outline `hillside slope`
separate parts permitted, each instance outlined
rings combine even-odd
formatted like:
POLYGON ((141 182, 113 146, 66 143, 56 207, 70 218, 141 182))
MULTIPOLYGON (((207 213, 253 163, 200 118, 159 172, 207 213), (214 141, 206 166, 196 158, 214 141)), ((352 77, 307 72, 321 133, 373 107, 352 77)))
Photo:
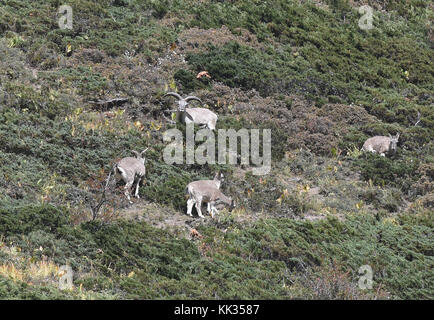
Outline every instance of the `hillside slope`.
POLYGON ((0 299, 432 299, 434 295, 433 258, 434 99, 433 6, 420 0, 379 1, 332 0, 214 1, 167 0, 155 1, 123 0, 71 0, 73 29, 59 29, 61 0, 38 1, 5 0, 0 3, 0 299), (174 108, 173 100, 162 97, 168 90, 200 97, 205 107, 219 114, 217 129, 272 129, 272 171, 264 176, 253 175, 251 165, 207 164, 165 164, 163 133, 173 127, 185 131, 185 125, 172 125, 162 111, 174 108), (232 212, 224 209, 213 219, 186 216, 185 186, 192 180, 211 179, 219 169, 226 177, 221 189, 238 204, 232 212), (121 184, 111 183, 103 198, 103 187, 114 162, 148 146, 146 180, 132 206, 125 201, 121 184), (363 142, 373 135, 399 134, 398 152, 388 158, 360 152, 363 142), (59 267, 68 264, 74 272, 73 290, 59 290, 59 267), (372 30, 360 29, 358 6, 369 4, 374 10, 372 30), (371 266, 374 280, 372 289, 359 289, 360 266, 371 266), (120 97, 129 99, 126 103, 95 103, 120 97), (207 71, 211 77, 196 78, 200 71, 207 71))

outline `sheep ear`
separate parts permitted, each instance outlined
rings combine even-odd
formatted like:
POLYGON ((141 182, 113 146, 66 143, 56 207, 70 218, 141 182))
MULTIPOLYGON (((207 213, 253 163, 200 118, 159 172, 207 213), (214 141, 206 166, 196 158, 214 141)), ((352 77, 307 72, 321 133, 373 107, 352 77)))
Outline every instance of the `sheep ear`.
POLYGON ((397 133, 396 136, 397 141, 398 140, 400 135, 400 133, 397 133))

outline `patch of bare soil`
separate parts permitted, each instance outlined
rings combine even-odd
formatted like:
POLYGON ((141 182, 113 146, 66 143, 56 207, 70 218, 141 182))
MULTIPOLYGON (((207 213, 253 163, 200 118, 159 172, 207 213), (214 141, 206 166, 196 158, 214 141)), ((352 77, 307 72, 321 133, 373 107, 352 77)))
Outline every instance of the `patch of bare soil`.
POLYGON ((121 210, 116 219, 123 219, 135 221, 144 221, 152 226, 169 232, 177 237, 184 238, 191 240, 202 237, 197 230, 201 225, 211 225, 218 226, 229 214, 236 224, 250 225, 265 215, 260 212, 248 212, 241 208, 236 208, 230 213, 226 210, 223 204, 216 205, 219 212, 213 219, 206 211, 206 205, 203 205, 202 210, 205 218, 199 218, 194 208, 193 212, 193 217, 189 217, 185 212, 181 212, 174 209, 143 200, 139 200, 133 199, 134 203, 128 207, 121 210))
POLYGON ((118 217, 129 220, 138 221, 144 221, 153 226, 158 228, 163 229, 180 236, 187 237, 190 233, 191 228, 190 226, 194 219, 185 214, 179 212, 171 208, 158 205, 158 204, 142 200, 136 200, 133 204, 121 211, 118 217))
MULTIPOLYGON (((135 221, 144 221, 154 227, 165 230, 178 237, 182 237, 188 239, 192 239, 198 236, 196 233, 198 227, 205 224, 212 223, 213 219, 206 213, 206 206, 201 207, 205 218, 199 218, 197 215, 195 210, 193 210, 193 217, 188 216, 185 212, 179 212, 172 208, 166 207, 150 202, 143 200, 136 200, 132 205, 120 211, 118 218, 135 221)), ((237 223, 252 219, 235 215, 237 223)), ((223 210, 224 206, 217 206, 218 210, 223 210)), ((214 219, 218 219, 221 217, 217 216, 214 219)))
POLYGON ((323 220, 327 218, 326 215, 322 214, 311 214, 305 213, 302 218, 303 220, 312 221, 316 221, 323 220))

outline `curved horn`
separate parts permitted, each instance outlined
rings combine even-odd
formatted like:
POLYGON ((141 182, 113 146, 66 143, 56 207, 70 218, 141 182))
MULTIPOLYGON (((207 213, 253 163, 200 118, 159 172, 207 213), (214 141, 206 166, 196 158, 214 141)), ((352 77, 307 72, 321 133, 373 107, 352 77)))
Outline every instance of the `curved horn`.
POLYGON ((178 93, 174 92, 170 92, 166 93, 163 97, 170 96, 176 97, 178 100, 182 100, 182 98, 178 93))
POLYGON ((187 102, 191 100, 196 100, 200 102, 202 104, 203 104, 201 100, 202 99, 197 98, 199 97, 193 96, 189 96, 184 99, 187 101, 187 102))
POLYGON ((147 148, 143 150, 140 154, 141 157, 149 148, 147 148))
POLYGON ((138 152, 134 150, 132 150, 130 151, 136 155, 136 157, 139 157, 140 156, 138 152))

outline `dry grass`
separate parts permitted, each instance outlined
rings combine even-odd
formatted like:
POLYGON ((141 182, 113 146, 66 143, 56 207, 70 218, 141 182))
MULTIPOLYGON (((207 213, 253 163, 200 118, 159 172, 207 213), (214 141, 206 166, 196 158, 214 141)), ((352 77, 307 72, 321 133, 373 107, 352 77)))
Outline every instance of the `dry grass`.
MULTIPOLYGON (((29 284, 41 283, 43 282, 53 284, 58 282, 60 276, 59 273, 59 266, 45 256, 42 256, 42 260, 36 262, 34 257, 29 258, 23 253, 19 247, 11 246, 7 246, 4 244, 0 244, 0 251, 8 256, 7 262, 0 265, 0 275, 7 278, 17 281, 25 282, 29 284)), ((40 250, 44 250, 41 247, 40 250)))

